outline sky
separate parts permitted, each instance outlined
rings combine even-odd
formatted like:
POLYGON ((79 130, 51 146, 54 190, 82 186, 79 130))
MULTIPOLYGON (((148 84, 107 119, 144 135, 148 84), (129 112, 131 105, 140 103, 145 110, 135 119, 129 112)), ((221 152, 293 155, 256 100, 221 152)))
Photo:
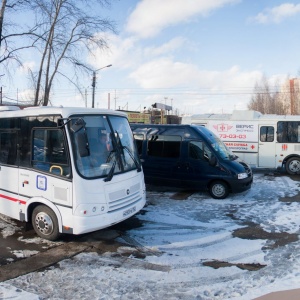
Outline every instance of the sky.
MULTIPOLYGON (((235 109, 246 109, 253 93, 255 84, 265 75, 270 81, 271 86, 290 78, 299 76, 300 65, 298 61, 300 50, 300 1, 267 0, 130 0, 128 1, 112 1, 112 6, 108 9, 101 11, 101 15, 115 21, 117 25, 118 34, 107 33, 106 37, 110 48, 108 52, 98 51, 95 58, 87 57, 81 59, 94 70, 113 64, 97 72, 95 95, 95 107, 139 111, 149 108, 153 103, 161 103, 173 106, 172 112, 181 115, 200 113, 230 113, 235 109)), ((79 95, 73 87, 57 83, 51 103, 55 105, 74 106, 91 106, 92 93, 91 82, 92 78, 85 73, 82 77, 82 91, 86 91, 86 98, 79 95)), ((2 78, 4 92, 12 98, 25 99, 28 94, 28 84, 25 79, 24 68, 16 73, 15 85, 6 83, 2 78)), ((28 57, 27 65, 37 65, 33 58, 28 57)))
MULTIPOLYGON (((109 228, 90 236, 85 242, 93 246, 88 250, 47 268, 8 280, 0 283, 0 298, 4 300, 13 299, 19 300, 48 299, 81 299, 124 300, 128 299, 207 300, 246 300, 253 299, 272 292, 296 289, 300 289, 300 240, 290 238, 299 235, 300 218, 299 183, 286 176, 275 176, 271 173, 255 173, 251 190, 238 194, 230 194, 225 200, 216 200, 209 197, 208 193, 195 193, 182 200, 174 200, 174 191, 158 190, 147 190, 147 204, 141 213, 126 221, 125 230, 121 223, 119 227, 109 228), (207 262, 224 262, 221 268, 209 266, 207 262), (110 240, 105 243, 106 237, 117 236, 118 245, 110 240), (241 265, 255 268, 249 270, 241 265)), ((26 250, 31 243, 44 243, 40 238, 27 237, 13 220, 0 217, 1 238, 18 238, 20 251, 11 250, 15 256, 25 258, 31 256, 42 259, 36 252, 22 251, 21 243, 26 250)), ((65 241, 58 241, 57 251, 63 251, 59 247, 65 241)), ((78 239, 74 247, 78 246, 78 239)))

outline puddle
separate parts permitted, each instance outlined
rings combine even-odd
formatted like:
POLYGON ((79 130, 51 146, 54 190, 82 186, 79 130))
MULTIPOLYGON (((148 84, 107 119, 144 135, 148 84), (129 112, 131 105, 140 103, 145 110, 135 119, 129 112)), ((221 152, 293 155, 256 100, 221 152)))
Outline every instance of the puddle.
POLYGON ((293 202, 300 202, 300 194, 298 194, 292 197, 283 197, 279 198, 279 201, 284 202, 290 203, 293 202))
POLYGON ((251 226, 237 229, 233 231, 233 237, 237 237, 243 239, 247 239, 251 240, 258 239, 263 239, 268 240, 274 242, 271 244, 266 246, 264 249, 274 249, 281 246, 284 246, 290 243, 297 241, 299 239, 297 234, 292 234, 285 232, 268 232, 263 230, 260 226, 256 225, 255 226, 251 226))
POLYGON ((174 194, 170 197, 170 199, 177 200, 186 200, 192 195, 196 192, 194 191, 182 191, 178 192, 174 194))
POLYGON ((214 260, 212 261, 207 261, 203 263, 204 266, 208 266, 213 268, 216 269, 227 267, 235 266, 243 270, 253 271, 257 271, 267 266, 266 265, 256 264, 251 264, 235 263, 237 264, 222 261, 214 260))
POLYGON ((16 229, 15 233, 12 234, 5 237, 0 237, 1 242, 0 243, 0 251, 1 255, 0 260, 0 266, 8 264, 34 255, 39 252, 47 250, 51 247, 45 240, 45 244, 42 239, 38 238, 33 230, 27 231, 23 229, 16 229))
MULTIPOLYGON (((119 230, 123 232, 126 231, 131 230, 137 228, 139 228, 143 226, 143 222, 135 216, 133 216, 128 219, 125 220, 120 223, 117 224, 110 227, 110 229, 117 230, 117 231, 119 230)), ((139 212, 139 214, 143 214, 146 212, 142 210, 142 211, 139 212)))

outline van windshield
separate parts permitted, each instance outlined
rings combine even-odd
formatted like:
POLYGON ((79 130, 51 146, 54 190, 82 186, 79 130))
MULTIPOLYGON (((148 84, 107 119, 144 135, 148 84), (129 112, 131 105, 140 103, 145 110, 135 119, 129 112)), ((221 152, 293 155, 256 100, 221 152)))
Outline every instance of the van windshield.
POLYGON ((216 137, 213 143, 211 143, 211 145, 214 149, 219 155, 223 160, 233 160, 237 159, 237 156, 229 149, 227 147, 220 139, 216 137))
POLYGON ((114 174, 125 172, 135 169, 140 169, 140 164, 131 131, 127 119, 123 117, 115 116, 92 115, 86 116, 73 116, 69 125, 75 160, 76 168, 80 175, 88 178, 101 177, 113 177, 114 174))
POLYGON ((237 156, 228 148, 227 147, 215 134, 206 128, 204 127, 200 127, 200 129, 197 125, 197 129, 203 133, 208 138, 208 142, 219 156, 221 159, 226 160, 233 160, 237 159, 237 156))

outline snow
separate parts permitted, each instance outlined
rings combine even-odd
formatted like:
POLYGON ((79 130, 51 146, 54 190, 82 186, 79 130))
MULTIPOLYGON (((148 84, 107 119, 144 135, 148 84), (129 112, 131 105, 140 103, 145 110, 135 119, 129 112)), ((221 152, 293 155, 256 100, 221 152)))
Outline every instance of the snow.
MULTIPOLYGON (((300 288, 300 241, 293 241, 276 246, 276 239, 267 239, 259 237, 249 239, 239 237, 233 233, 249 226, 259 228, 267 234, 282 233, 298 235, 300 222, 300 202, 292 201, 300 191, 299 183, 286 176, 277 176, 256 173, 252 189, 244 193, 232 195, 224 200, 213 200, 205 193, 195 193, 185 200, 175 200, 169 199, 174 193, 149 191, 147 195, 147 204, 143 211, 136 216, 142 225, 125 232, 116 240, 124 244, 115 252, 107 252, 101 255, 95 252, 82 253, 72 258, 61 261, 58 265, 39 272, 34 272, 5 282, 0 284, 0 299, 104 299, 188 299, 207 300, 216 299, 248 300, 274 291, 300 288), (259 264, 263 268, 253 271, 239 268, 237 264, 259 264), (204 263, 217 261, 231 264, 216 269, 204 263), (291 197, 291 201, 280 201, 280 197, 291 197), (137 251, 144 256, 136 256, 137 251)), ((13 222, 0 221, 3 237, 14 233, 13 222)), ((15 255, 30 255, 20 252, 15 255)))

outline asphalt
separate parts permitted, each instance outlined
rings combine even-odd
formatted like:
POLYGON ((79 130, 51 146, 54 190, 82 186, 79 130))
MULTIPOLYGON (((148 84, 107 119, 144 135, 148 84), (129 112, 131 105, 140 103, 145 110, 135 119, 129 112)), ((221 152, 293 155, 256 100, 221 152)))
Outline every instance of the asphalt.
POLYGON ((295 289, 291 290, 283 291, 273 292, 260 297, 253 299, 256 300, 299 300, 300 298, 300 289, 295 289))

